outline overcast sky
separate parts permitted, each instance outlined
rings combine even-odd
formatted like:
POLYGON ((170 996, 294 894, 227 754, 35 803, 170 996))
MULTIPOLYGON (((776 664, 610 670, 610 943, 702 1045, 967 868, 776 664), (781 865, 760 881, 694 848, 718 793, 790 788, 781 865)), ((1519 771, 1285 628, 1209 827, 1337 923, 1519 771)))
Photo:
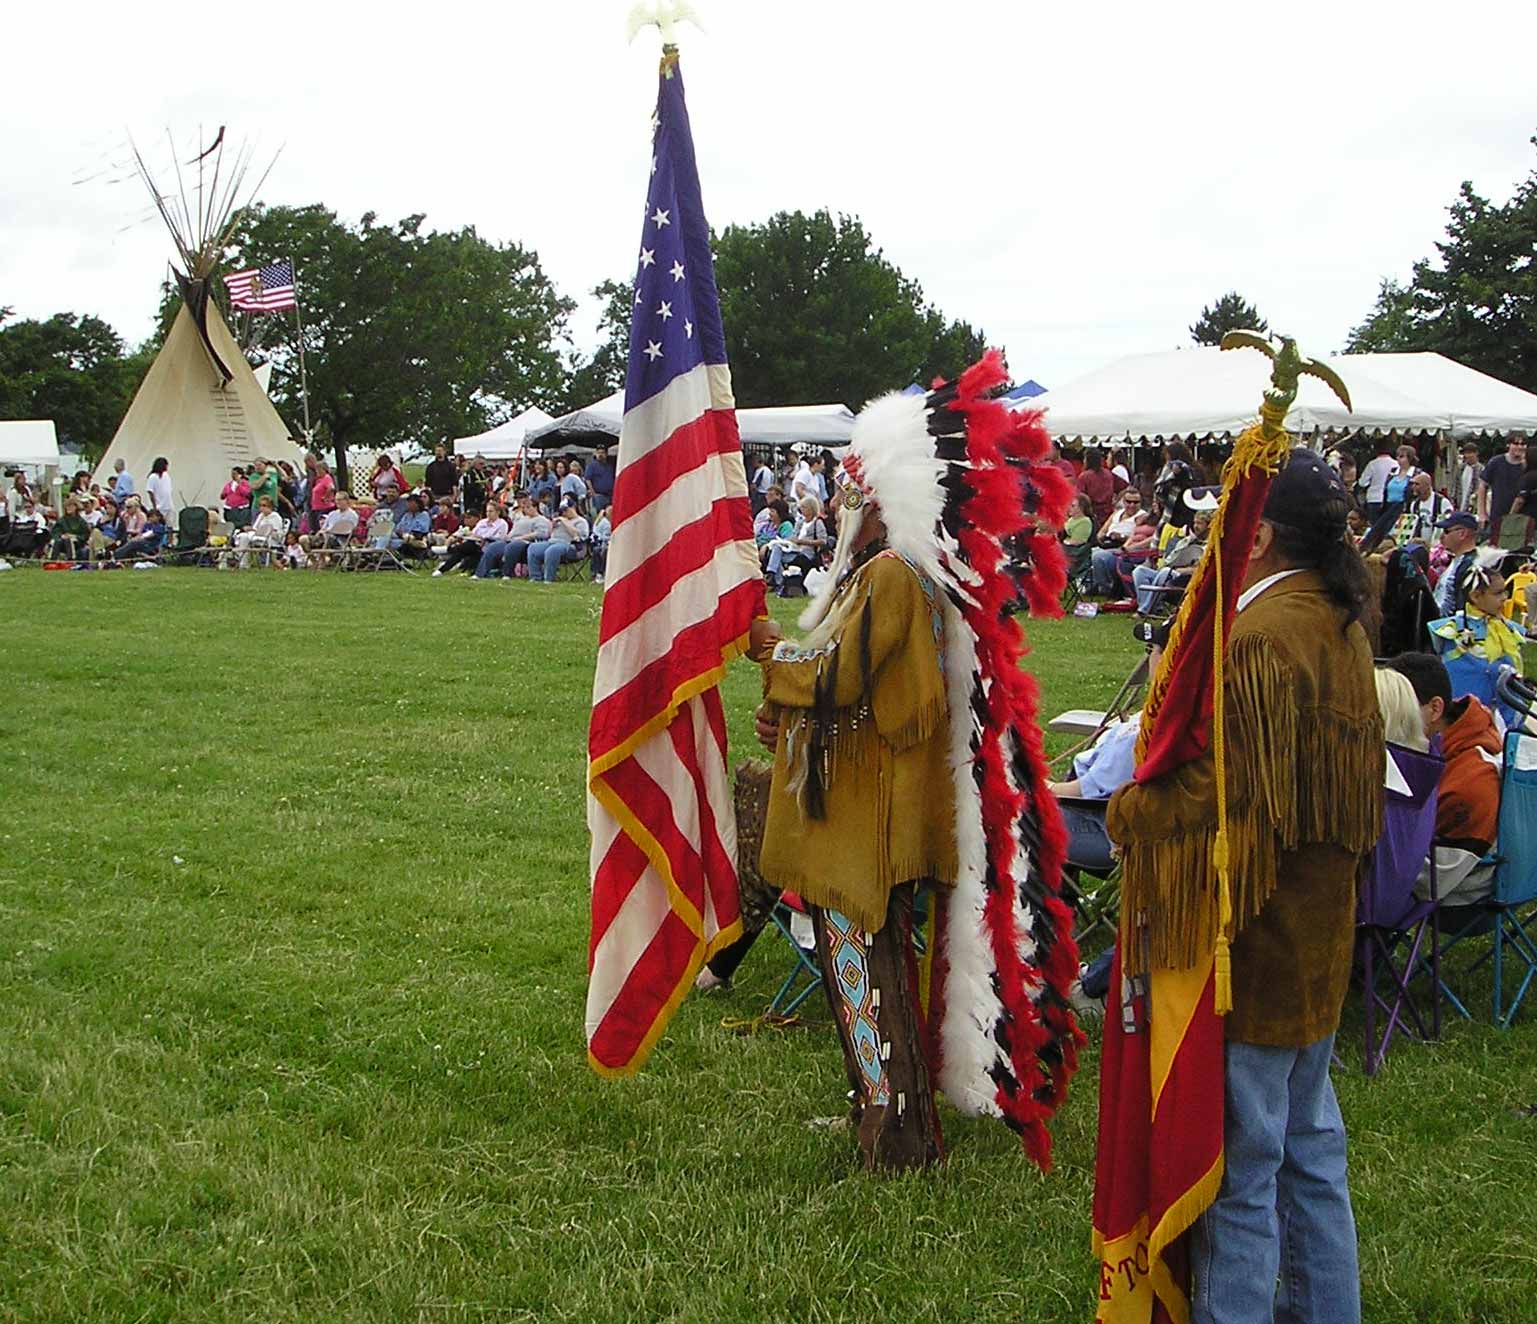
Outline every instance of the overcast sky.
MULTIPOLYGON (((1537 130, 1537 3, 1467 0, 1455 5, 1361 3, 1040 5, 984 0, 946 5, 890 0, 696 0, 709 32, 684 29, 683 60, 708 218, 717 228, 794 208, 855 212, 887 253, 950 316, 967 318, 1007 348, 1015 375, 1056 385, 1117 355, 1179 346, 1203 304, 1234 287, 1313 351, 1335 351, 1372 304, 1379 281, 1431 253, 1461 180, 1501 202, 1537 162, 1527 139, 1537 130)), ((7 87, 0 113, 0 302, 34 318, 65 310, 100 314, 132 342, 149 332, 170 243, 137 184, 85 178, 122 156, 126 132, 162 147, 167 126, 185 143, 220 124, 283 153, 261 196, 269 204, 325 203, 351 222, 370 209, 389 221, 422 210, 435 229, 474 225, 483 236, 532 246, 561 292, 580 297, 600 279, 633 271, 646 180, 658 41, 654 29, 627 46, 625 0, 343 6, 278 0, 250 8, 90 1, 25 7, 7 18, 7 87)), ((591 299, 572 327, 580 343, 593 340, 591 299)))

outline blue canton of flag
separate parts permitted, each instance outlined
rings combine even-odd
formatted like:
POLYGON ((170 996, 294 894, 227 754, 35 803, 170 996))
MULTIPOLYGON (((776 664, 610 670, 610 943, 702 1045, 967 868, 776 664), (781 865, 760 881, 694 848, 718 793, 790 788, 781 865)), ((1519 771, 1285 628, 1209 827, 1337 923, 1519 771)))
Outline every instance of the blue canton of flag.
POLYGON ((626 412, 660 391, 670 380, 702 364, 726 364, 726 350, 709 238, 680 69, 674 63, 661 80, 652 147, 651 177, 637 267, 625 401, 626 412))

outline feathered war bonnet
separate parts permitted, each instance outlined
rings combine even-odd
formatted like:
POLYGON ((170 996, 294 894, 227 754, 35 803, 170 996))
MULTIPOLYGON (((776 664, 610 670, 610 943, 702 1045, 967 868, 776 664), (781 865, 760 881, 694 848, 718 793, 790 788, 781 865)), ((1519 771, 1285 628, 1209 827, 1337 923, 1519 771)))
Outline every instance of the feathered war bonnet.
POLYGON ((872 505, 885 525, 886 545, 937 586, 944 617, 944 651, 959 879, 935 911, 929 1020, 939 1059, 936 1081, 963 1113, 1000 1117, 1021 1135, 1028 1152, 1044 1167, 1051 1162, 1047 1121, 1065 1096, 1082 1040, 1066 1000, 1077 966, 1071 914, 1058 895, 1067 837, 1046 785, 1036 683, 1020 667, 1027 646, 1014 609, 1056 616, 1067 572, 1057 536, 1072 494, 1068 481, 1047 459, 1050 443, 1038 412, 1013 412, 995 397, 1008 378, 1001 355, 991 350, 954 382, 938 382, 927 395, 889 395, 870 403, 857 419, 838 485, 839 540, 829 582, 800 619, 806 630, 822 624, 872 505))

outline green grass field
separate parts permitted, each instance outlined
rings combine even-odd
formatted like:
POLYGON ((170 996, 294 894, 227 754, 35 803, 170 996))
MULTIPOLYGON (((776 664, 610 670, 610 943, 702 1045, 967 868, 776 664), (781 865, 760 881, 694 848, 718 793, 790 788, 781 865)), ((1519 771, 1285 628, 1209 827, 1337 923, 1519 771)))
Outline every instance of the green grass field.
MULTIPOLYGON (((761 1011, 788 961, 777 938, 760 943, 729 996, 688 1001, 639 1079, 606 1084, 588 1071, 581 1037, 587 922, 584 750, 598 605, 596 589, 413 578, 173 571, 70 576, 25 570, 0 577, 7 696, 0 728, 0 1321, 958 1320, 1088 1323, 1096 1307, 1088 1235, 1097 1086, 1092 1049, 1057 1128, 1057 1168, 1042 1177, 999 1126, 945 1116, 951 1160, 937 1175, 880 1182, 858 1171, 849 1134, 812 1123, 842 1113, 842 1067, 823 1003, 811 1000, 803 1026, 744 1037, 721 1025, 761 1011)), ((1530 1014, 1511 1032, 1451 1023, 1441 1044, 1400 1043, 1377 1081, 1361 1078, 1356 1008, 1349 1010, 1337 1079, 1350 1134, 1368 1319, 1375 1324, 1537 1320, 1537 1037, 1530 1014)), ((1135 658, 1124 620, 1032 624, 1046 711, 1107 701, 1135 658)), ((726 682, 735 753, 746 754, 757 678, 743 662, 726 682)))

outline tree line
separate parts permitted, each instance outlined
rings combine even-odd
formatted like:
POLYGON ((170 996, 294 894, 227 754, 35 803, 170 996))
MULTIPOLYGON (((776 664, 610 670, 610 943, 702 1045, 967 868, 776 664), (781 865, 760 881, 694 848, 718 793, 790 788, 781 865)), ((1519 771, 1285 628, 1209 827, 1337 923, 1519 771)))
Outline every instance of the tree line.
MULTIPOLYGON (((233 232, 222 270, 235 271, 291 256, 295 263, 301 314, 238 315, 215 293, 250 357, 272 364, 270 391, 279 411, 297 432, 302 415, 299 348, 302 336, 311 421, 318 442, 326 446, 423 444, 481 431, 534 403, 556 414, 593 402, 623 385, 632 291, 628 277, 605 280, 591 292, 601 304, 598 347, 587 355, 575 349, 570 327, 576 303, 558 291, 533 250, 516 243, 491 243, 472 228, 433 232, 419 213, 388 225, 370 212, 352 226, 319 204, 301 207, 252 207, 233 232)), ((982 330, 946 317, 874 244, 858 217, 781 212, 762 224, 728 227, 713 237, 734 387, 742 405, 842 401, 858 409, 872 394, 961 370, 986 344, 982 330)), ((101 455, 176 315, 180 298, 167 286, 154 335, 132 349, 100 318, 63 313, 47 319, 16 321, 0 307, 0 417, 52 417, 63 441, 80 445, 90 458, 101 455)))

